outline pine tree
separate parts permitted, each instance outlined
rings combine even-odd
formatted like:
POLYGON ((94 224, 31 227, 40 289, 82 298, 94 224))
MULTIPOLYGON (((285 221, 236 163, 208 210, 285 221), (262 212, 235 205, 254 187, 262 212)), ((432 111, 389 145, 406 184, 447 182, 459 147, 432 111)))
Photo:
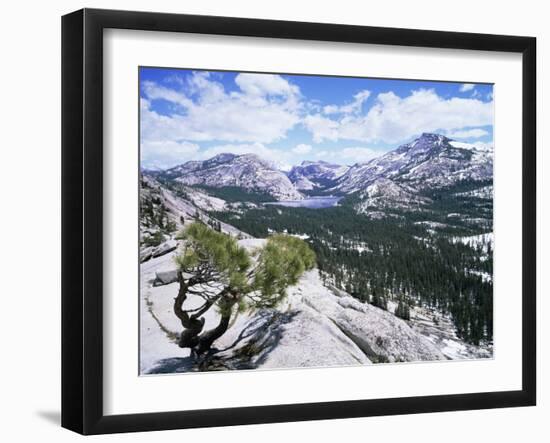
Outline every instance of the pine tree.
POLYGON ((315 254, 307 243, 297 238, 286 235, 275 235, 270 237, 265 245, 257 254, 257 258, 253 261, 247 251, 238 245, 235 239, 225 234, 217 232, 204 224, 194 222, 177 236, 184 242, 182 253, 177 256, 179 290, 174 302, 174 312, 180 321, 183 328, 179 338, 179 347, 191 348, 199 355, 210 350, 214 342, 226 332, 237 307, 237 312, 247 309, 272 308, 286 297, 286 290, 290 285, 294 285, 305 271, 314 268, 316 260, 315 254), (220 314, 219 324, 211 330, 203 331, 205 323, 204 314, 215 306, 220 314), (204 303, 201 307, 188 310, 183 307, 189 294, 202 298, 204 303))

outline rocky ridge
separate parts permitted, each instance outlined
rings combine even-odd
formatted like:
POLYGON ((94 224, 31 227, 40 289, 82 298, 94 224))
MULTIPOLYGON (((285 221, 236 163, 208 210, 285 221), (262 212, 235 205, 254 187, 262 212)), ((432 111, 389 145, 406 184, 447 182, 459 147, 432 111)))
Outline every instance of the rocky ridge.
POLYGON ((191 161, 165 171, 161 176, 190 186, 225 187, 238 187, 248 191, 254 191, 268 194, 279 200, 298 200, 304 197, 283 172, 278 170, 272 165, 253 154, 236 155, 232 154, 220 154, 206 161, 191 161))
MULTIPOLYGON (((141 374, 205 370, 291 368, 325 366, 365 365, 376 363, 445 360, 449 359, 487 357, 482 349, 462 343, 452 332, 453 328, 436 314, 420 311, 413 314, 411 321, 402 320, 389 312, 359 301, 345 292, 323 284, 317 269, 305 273, 297 284, 289 288, 287 298, 278 308, 264 309, 238 315, 226 333, 214 344, 218 352, 205 362, 199 363, 187 349, 180 349, 175 342, 182 327, 172 311, 173 298, 178 286, 175 277, 173 258, 176 250, 141 265, 142 292, 141 297, 141 374)), ((250 250, 262 246, 264 239, 244 239, 240 244, 250 250)), ((209 311, 206 316, 206 327, 213 327, 218 321, 217 313, 209 311)), ((187 302, 190 309, 203 303, 198 297, 190 296, 187 302)))

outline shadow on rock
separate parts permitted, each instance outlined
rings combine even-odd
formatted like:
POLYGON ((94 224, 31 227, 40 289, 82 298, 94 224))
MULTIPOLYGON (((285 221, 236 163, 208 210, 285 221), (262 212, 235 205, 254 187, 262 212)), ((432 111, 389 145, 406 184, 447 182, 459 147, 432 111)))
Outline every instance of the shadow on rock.
POLYGON ((211 370, 226 370, 231 369, 235 370, 254 369, 261 365, 265 361, 272 350, 276 348, 281 339, 283 332, 282 326, 291 322, 299 312, 291 312, 283 313, 273 310, 262 310, 257 313, 255 318, 243 329, 239 335, 231 345, 221 350, 216 350, 200 364, 200 370, 208 371, 211 370))
POLYGON ((206 355, 199 357, 193 354, 188 357, 176 357, 160 360, 145 374, 164 374, 203 371, 213 371, 255 369, 264 362, 269 354, 280 342, 283 332, 282 326, 291 322, 298 313, 294 312, 281 313, 275 310, 264 309, 259 311, 230 345, 222 349, 213 349, 206 355))
POLYGON ((196 360, 191 357, 175 357, 159 360, 153 368, 146 372, 146 374, 166 374, 170 373, 191 372, 197 370, 196 365, 196 360))

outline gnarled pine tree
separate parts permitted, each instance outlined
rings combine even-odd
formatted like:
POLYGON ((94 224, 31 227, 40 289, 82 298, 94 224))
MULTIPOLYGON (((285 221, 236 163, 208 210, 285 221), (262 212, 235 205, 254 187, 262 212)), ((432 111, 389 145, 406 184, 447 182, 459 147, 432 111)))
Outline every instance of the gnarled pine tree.
POLYGON ((179 339, 179 346, 193 349, 199 355, 210 350, 214 342, 227 331, 232 316, 247 309, 275 307, 286 295, 286 289, 297 282, 303 272, 315 266, 315 255, 306 242, 295 237, 280 234, 269 237, 263 248, 257 250, 252 256, 230 236, 216 231, 201 223, 195 222, 182 231, 178 237, 184 241, 182 252, 177 257, 179 290, 174 302, 174 312, 181 322, 183 329, 179 339), (219 324, 213 329, 204 331, 205 313, 215 306, 220 314, 219 324), (202 298, 203 304, 199 307, 192 309, 185 309, 184 304, 189 294, 202 298))

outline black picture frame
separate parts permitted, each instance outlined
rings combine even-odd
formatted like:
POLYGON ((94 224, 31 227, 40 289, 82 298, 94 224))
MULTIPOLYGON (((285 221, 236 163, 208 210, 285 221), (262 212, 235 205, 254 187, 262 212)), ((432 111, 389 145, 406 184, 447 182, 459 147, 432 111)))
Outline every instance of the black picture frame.
POLYGON ((83 9, 64 16, 62 20, 62 426, 82 434, 96 434, 311 420, 525 406, 536 405, 536 38, 526 37, 387 28, 174 14, 83 9), (523 75, 522 120, 523 195, 522 270, 522 390, 476 393, 298 404, 277 405, 106 416, 103 411, 103 301, 102 297, 103 275, 103 165, 103 31, 109 28, 308 40, 506 52, 522 54, 523 75))

